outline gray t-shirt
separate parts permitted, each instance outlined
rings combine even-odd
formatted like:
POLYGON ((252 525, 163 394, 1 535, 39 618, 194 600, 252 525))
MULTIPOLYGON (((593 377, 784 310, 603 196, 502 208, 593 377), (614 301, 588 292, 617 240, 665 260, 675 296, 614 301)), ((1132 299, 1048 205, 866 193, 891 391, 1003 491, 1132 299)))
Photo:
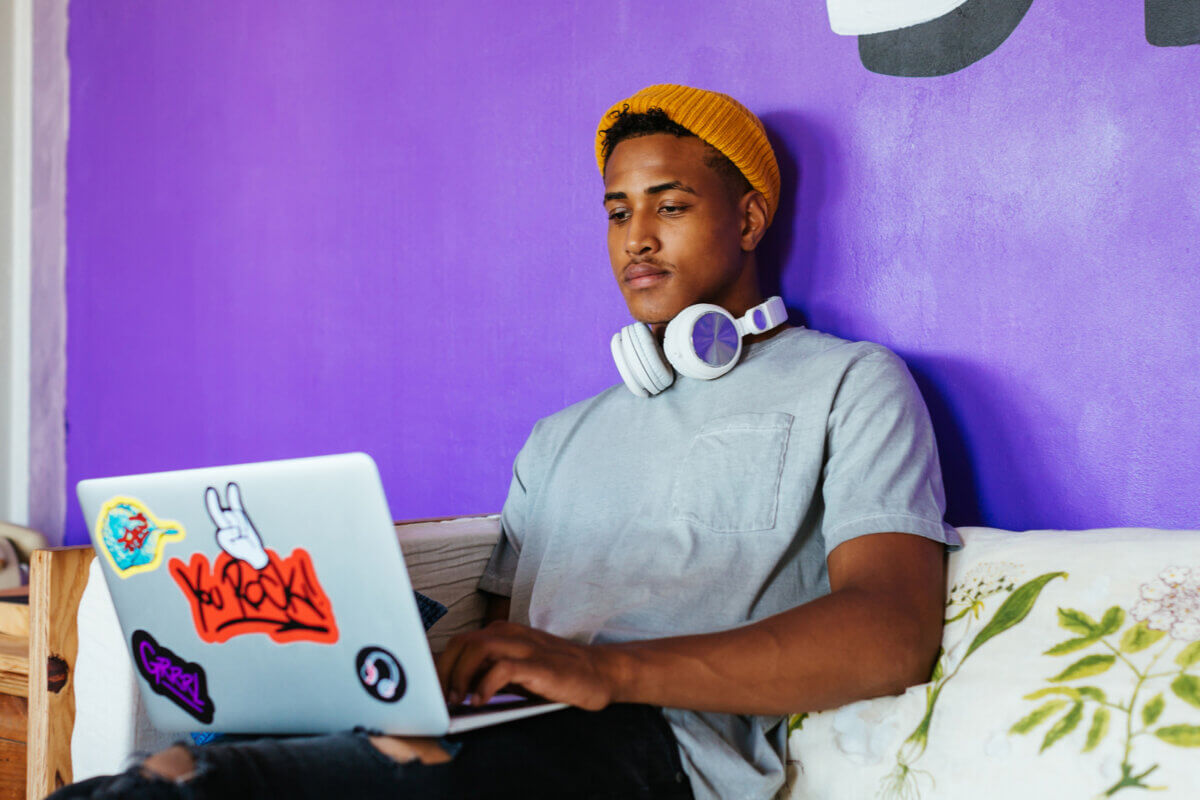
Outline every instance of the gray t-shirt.
MULTIPOLYGON (((479 584, 481 590, 511 597, 510 619, 583 643, 619 642, 726 630, 787 610, 830 592, 825 557, 840 543, 864 534, 898 530, 958 546, 958 532, 943 522, 944 494, 933 430, 920 394, 902 360, 881 345, 846 340, 804 328, 792 328, 746 348, 735 370, 715 381, 680 378, 664 394, 644 400, 618 385, 538 422, 515 460, 512 484, 501 515, 503 535, 479 584)), ((766 798, 784 782, 786 726, 777 718, 667 709, 665 713, 676 736, 697 798, 766 798)))

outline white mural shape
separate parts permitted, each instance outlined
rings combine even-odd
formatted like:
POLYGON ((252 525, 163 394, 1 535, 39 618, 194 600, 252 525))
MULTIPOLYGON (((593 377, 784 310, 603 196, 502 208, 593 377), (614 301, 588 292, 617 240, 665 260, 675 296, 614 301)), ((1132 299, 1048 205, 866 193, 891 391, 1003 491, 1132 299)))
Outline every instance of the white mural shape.
POLYGON ((930 21, 949 13, 963 4, 967 0, 826 0, 832 30, 839 35, 853 36, 874 34, 907 27, 930 21))

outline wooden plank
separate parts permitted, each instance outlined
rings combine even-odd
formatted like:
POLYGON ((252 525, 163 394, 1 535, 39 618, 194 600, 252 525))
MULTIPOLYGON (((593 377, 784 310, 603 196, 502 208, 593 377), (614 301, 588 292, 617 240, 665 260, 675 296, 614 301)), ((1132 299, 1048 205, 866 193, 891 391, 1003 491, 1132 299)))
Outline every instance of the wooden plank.
POLYGON ((27 700, 23 697, 16 697, 8 695, 0 695, 0 738, 16 741, 25 742, 27 737, 28 714, 27 707, 27 700))
POLYGON ((28 587, 20 587, 23 594, 19 594, 6 600, 0 601, 0 632, 10 635, 28 637, 29 629, 29 611, 27 599, 28 587))
POLYGON ((461 520, 476 519, 483 519, 494 515, 498 512, 492 512, 483 514, 475 514, 459 515, 444 517, 422 518, 406 520, 393 520, 394 527, 399 528, 410 525, 417 525, 440 522, 449 522, 461 520))
POLYGON ((0 692, 6 695, 15 695, 21 697, 28 697, 29 666, 28 654, 29 643, 27 638, 0 634, 0 692))
POLYGON ((79 601, 88 579, 88 569, 95 552, 89 546, 36 550, 31 560, 30 587, 29 725, 27 765, 27 797, 42 798, 55 789, 71 782, 70 739, 74 721, 74 698, 73 671, 78 645, 76 622, 79 601))
POLYGON ((24 742, 18 742, 0 738, 0 800, 24 800, 26 793, 26 746, 24 742))
POLYGON ((453 635, 480 627, 486 611, 486 598, 476 590, 479 579, 490 558, 499 534, 498 524, 491 524, 489 529, 471 525, 449 525, 435 535, 399 536, 413 588, 446 606, 449 612, 429 631, 428 638, 432 652, 441 652, 453 635))

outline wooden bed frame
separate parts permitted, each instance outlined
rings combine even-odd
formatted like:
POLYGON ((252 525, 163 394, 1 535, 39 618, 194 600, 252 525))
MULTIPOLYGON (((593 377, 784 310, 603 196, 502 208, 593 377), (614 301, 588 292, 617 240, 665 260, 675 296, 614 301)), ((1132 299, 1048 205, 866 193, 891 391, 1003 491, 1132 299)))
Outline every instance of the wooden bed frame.
POLYGON ((73 673, 77 652, 76 614, 88 577, 88 570, 95 551, 89 546, 35 550, 30 564, 28 674, 28 718, 25 793, 30 800, 39 800, 55 789, 71 782, 71 736, 75 714, 73 673))
POLYGON ((30 585, 1 592, 0 613, 0 800, 39 799, 71 781, 70 745, 75 713, 73 671, 77 650, 76 615, 94 553, 90 546, 34 550, 30 559, 30 585))

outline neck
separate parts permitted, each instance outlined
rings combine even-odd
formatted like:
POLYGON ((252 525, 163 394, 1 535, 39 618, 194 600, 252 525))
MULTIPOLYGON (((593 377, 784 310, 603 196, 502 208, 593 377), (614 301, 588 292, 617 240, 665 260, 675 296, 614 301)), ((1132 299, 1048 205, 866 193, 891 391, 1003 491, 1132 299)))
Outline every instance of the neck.
MULTIPOLYGON (((695 302, 711 302, 724 308, 732 315, 739 318, 745 315, 748 310, 764 302, 765 298, 759 288, 754 250, 742 253, 742 267, 735 283, 719 299, 699 298, 695 302)), ((791 324, 786 323, 763 333, 750 335, 743 338, 744 345, 769 340, 791 324)), ((668 322, 651 323, 651 331, 659 342, 663 341, 668 322)))

